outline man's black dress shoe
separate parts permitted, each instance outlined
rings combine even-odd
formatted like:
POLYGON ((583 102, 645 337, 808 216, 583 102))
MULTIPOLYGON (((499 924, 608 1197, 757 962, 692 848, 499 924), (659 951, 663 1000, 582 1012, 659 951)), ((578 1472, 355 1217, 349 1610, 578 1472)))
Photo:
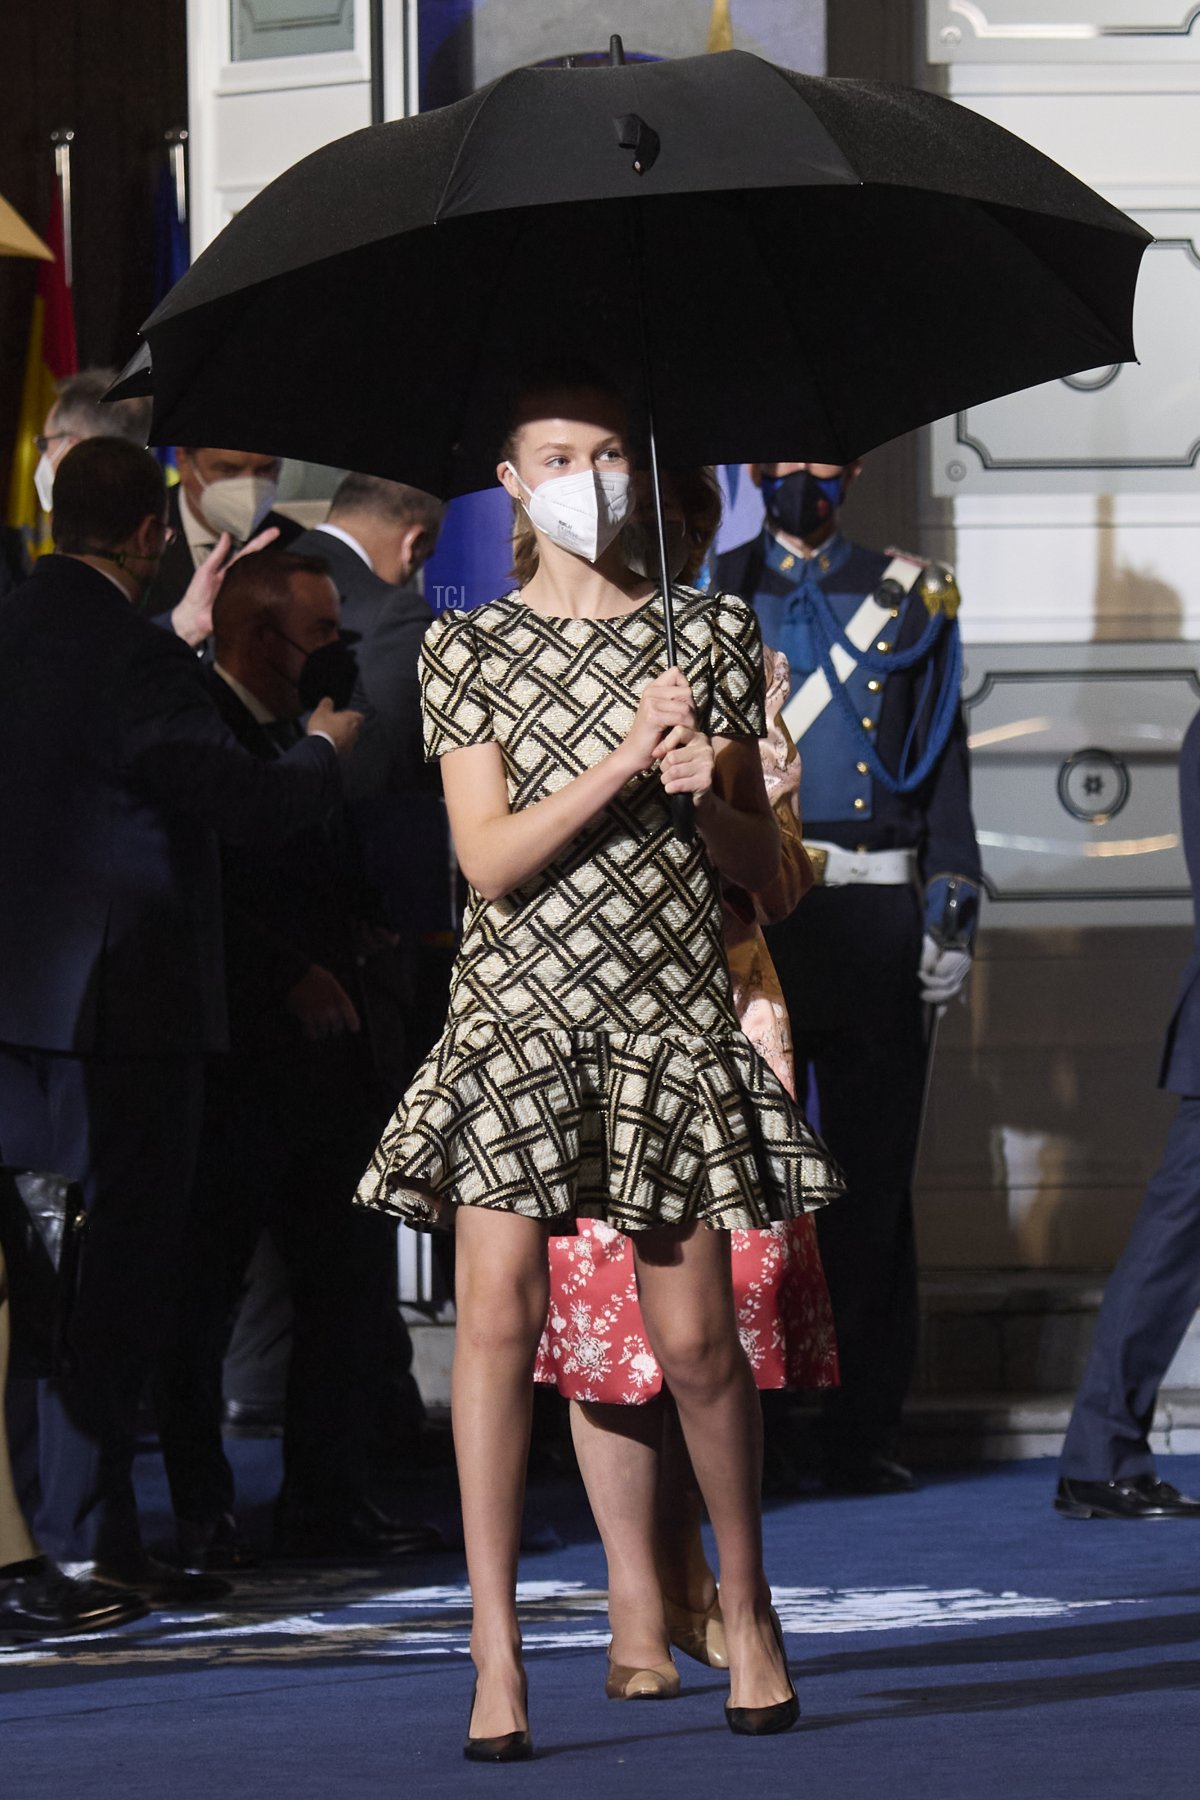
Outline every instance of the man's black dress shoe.
POLYGON ((1174 1487, 1151 1474, 1113 1481, 1099 1482, 1059 1479, 1054 1504, 1055 1510, 1065 1517, 1079 1519, 1099 1518, 1148 1520, 1174 1518, 1200 1519, 1200 1499, 1183 1495, 1174 1487))
POLYGON ((914 1479, 911 1471, 899 1462, 879 1452, 856 1457, 826 1458, 821 1471, 821 1483, 827 1492, 854 1495, 880 1495, 911 1492, 914 1487, 914 1479))
POLYGON ((327 1560, 358 1556, 379 1560, 440 1550, 445 1547, 441 1533, 429 1525, 409 1525, 392 1520, 368 1503, 359 1506, 347 1515, 331 1517, 288 1512, 277 1517, 273 1542, 274 1554, 285 1560, 327 1560))
POLYGON ((146 1554, 132 1562, 119 1564, 97 1563, 92 1570, 93 1580, 107 1589, 139 1594, 154 1607, 190 1606, 224 1599, 233 1593, 233 1585, 215 1574, 180 1568, 146 1554))
POLYGON ((23 1566, 27 1572, 15 1577, 0 1571, 0 1636, 29 1640, 112 1629, 144 1616, 150 1608, 140 1594, 119 1592, 86 1579, 71 1577, 44 1559, 37 1564, 23 1566))
POLYGON ((225 1435, 246 1438, 274 1438, 283 1436, 284 1424, 282 1415, 276 1407, 226 1398, 222 1408, 222 1430, 225 1435))
POLYGON ((180 1565, 187 1571, 214 1573, 235 1573, 255 1568, 259 1560, 250 1544, 240 1533, 235 1519, 230 1514, 222 1514, 216 1521, 203 1522, 184 1520, 177 1521, 177 1540, 180 1565))

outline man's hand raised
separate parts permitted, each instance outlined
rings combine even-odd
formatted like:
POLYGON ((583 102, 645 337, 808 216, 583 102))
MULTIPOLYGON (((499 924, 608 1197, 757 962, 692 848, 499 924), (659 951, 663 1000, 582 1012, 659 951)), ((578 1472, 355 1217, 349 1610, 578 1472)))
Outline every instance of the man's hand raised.
POLYGON ((228 533, 221 534, 207 559, 195 572, 183 596, 171 613, 172 628, 175 634, 191 647, 198 647, 211 635, 213 607, 225 575, 234 562, 241 557, 266 548, 279 537, 278 527, 269 527, 250 540, 233 557, 229 554, 233 541, 228 533))
POLYGON ((351 710, 335 710, 332 700, 327 697, 321 700, 310 716, 306 727, 307 735, 322 734, 330 739, 339 756, 346 756, 353 750, 363 723, 364 714, 351 710))

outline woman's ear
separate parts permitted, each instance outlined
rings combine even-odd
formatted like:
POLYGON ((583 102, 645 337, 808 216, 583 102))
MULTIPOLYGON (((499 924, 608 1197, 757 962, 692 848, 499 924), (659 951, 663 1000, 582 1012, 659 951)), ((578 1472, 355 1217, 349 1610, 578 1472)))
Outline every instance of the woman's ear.
POLYGON ((519 502, 522 498, 522 489, 510 462, 506 461, 497 465, 496 473, 498 482, 515 502, 519 502))

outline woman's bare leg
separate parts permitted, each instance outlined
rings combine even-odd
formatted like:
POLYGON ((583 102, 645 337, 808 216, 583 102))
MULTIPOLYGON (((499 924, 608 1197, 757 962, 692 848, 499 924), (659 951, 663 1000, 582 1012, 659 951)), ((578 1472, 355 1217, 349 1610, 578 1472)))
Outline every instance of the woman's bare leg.
POLYGON ((548 1305, 548 1267, 545 1230, 536 1220, 463 1205, 456 1214, 456 1333, 452 1380, 452 1419, 473 1614, 471 1652, 478 1676, 478 1692, 469 1731, 472 1736, 498 1736, 526 1727, 515 1591, 531 1424, 533 1364, 548 1305))
POLYGON ((716 1598, 716 1580, 705 1555, 702 1534, 702 1501, 674 1403, 665 1390, 662 1397, 663 1415, 656 1512, 656 1561, 662 1595, 680 1607, 698 1613, 706 1612, 716 1598))
POLYGON ((677 1406, 683 1434, 718 1544, 722 1606, 731 1673, 731 1703, 740 1707, 761 1707, 782 1702, 791 1692, 785 1666, 770 1623, 768 1587, 762 1565, 761 1518, 762 1415, 753 1378, 737 1333, 728 1235, 699 1226, 632 1233, 643 1316, 648 1337, 677 1406))
POLYGON ((608 1603, 614 1663, 643 1669, 667 1662, 669 1652, 655 1557, 655 1532, 662 1406, 660 1397, 644 1405, 590 1405, 572 1402, 570 1410, 573 1439, 578 1463, 605 1552, 608 1570, 608 1603))

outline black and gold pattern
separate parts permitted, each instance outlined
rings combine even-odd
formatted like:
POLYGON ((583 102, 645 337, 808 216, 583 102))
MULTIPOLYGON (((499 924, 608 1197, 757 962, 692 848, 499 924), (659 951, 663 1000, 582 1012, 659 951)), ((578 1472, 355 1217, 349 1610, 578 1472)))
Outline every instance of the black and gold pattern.
MULTIPOLYGON (((496 903, 471 894, 444 1035, 413 1081, 360 1186, 358 1200, 419 1225, 447 1223, 447 1203, 480 1205, 546 1219, 597 1215, 623 1231, 697 1219, 717 1228, 756 1227, 819 1205, 839 1191, 841 1182, 799 1111, 739 1030, 725 962, 716 878, 700 840, 684 846, 673 836, 657 770, 634 779, 551 866, 496 903)), ((545 618, 513 594, 473 612, 440 615, 425 638, 421 670, 426 752, 431 759, 463 744, 498 742, 514 811, 556 791, 618 746, 631 726, 642 687, 666 666, 660 598, 616 620, 545 618)), ((759 738, 764 733, 762 652, 755 616, 739 599, 676 589, 676 645, 702 727, 714 736, 759 738)))

